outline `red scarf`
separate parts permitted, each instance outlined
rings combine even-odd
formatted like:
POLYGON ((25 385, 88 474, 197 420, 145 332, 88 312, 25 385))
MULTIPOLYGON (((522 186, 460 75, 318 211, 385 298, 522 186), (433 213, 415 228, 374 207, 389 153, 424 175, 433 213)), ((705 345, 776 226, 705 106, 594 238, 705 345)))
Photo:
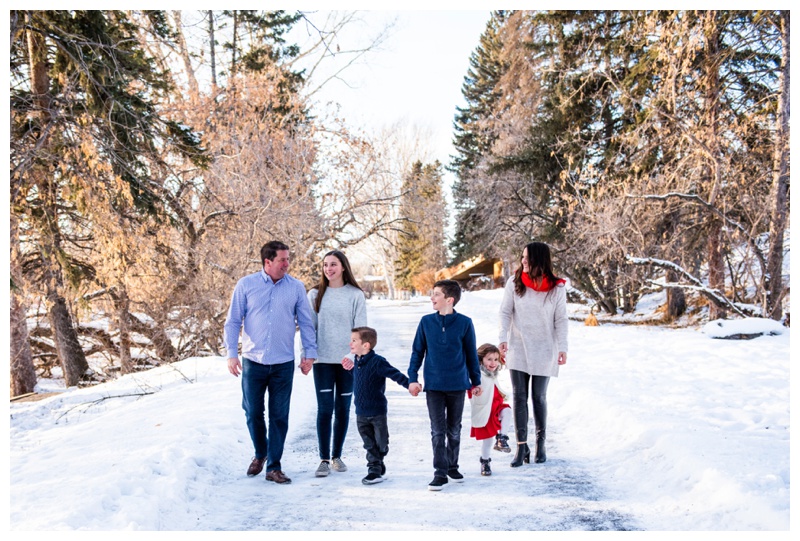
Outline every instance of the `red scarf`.
POLYGON ((531 277, 526 272, 522 272, 521 277, 523 284, 527 287, 537 291, 541 291, 545 292, 549 291, 555 287, 566 283, 566 280, 562 279, 558 279, 554 285, 545 274, 542 277, 541 284, 537 285, 531 277))

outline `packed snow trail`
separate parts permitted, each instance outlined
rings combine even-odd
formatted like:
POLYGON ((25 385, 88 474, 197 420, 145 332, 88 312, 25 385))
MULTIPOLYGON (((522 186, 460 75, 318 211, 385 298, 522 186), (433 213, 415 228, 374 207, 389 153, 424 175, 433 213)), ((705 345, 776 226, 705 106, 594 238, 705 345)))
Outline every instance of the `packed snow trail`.
MULTIPOLYGON (((424 396, 411 397, 405 389, 387 379, 390 441, 385 482, 365 487, 360 480, 366 473, 365 453, 356 428, 354 407, 343 456, 349 471, 342 473, 332 472, 326 479, 313 477, 318 462, 314 407, 305 409, 304 418, 291 421, 282 464, 293 484, 280 486, 265 481, 263 474, 253 478, 243 476, 250 455, 231 456, 224 473, 215 480, 220 484, 208 493, 210 516, 197 518, 197 530, 231 529, 236 530, 620 530, 638 529, 635 520, 621 512, 614 501, 609 501, 584 464, 560 457, 559 426, 550 426, 547 463, 509 467, 513 453, 492 452, 493 476, 480 476, 479 443, 469 436, 470 418, 469 403, 465 404, 459 470, 467 477, 463 483, 449 482, 440 493, 427 491, 427 484, 433 476, 430 428, 424 396), (223 506, 231 520, 225 524, 214 523, 223 506)), ((430 312, 429 302, 414 302, 398 310, 398 305, 370 307, 369 322, 380 331, 376 350, 404 373, 407 369, 411 345, 419 317, 430 312)), ((294 385, 293 401, 315 401, 313 381, 297 373, 294 385)), ((241 412, 242 438, 247 437, 241 412)), ((506 376, 504 389, 511 390, 506 376)), ((249 440, 243 441, 243 448, 249 448, 249 440)))
MULTIPOLYGON (((548 462, 510 469, 511 455, 493 452, 493 477, 479 476, 479 443, 469 437, 469 406, 464 409, 460 466, 467 480, 436 493, 426 490, 433 473, 429 423, 424 396, 412 397, 401 387, 387 380, 390 440, 387 481, 370 487, 360 484, 367 467, 352 413, 343 457, 350 470, 317 480, 316 405, 313 378, 296 371, 283 469, 294 481, 286 487, 244 475, 253 453, 241 405, 241 380, 231 376, 222 357, 193 358, 124 376, 93 387, 63 389, 63 382, 41 380, 41 400, 10 404, 10 529, 18 531, 344 530, 507 530, 789 531, 790 518, 790 341, 789 332, 748 340, 716 340, 700 330, 627 325, 584 326, 577 320, 570 323, 569 360, 548 388, 548 462)), ((418 319, 432 309, 426 298, 406 302, 369 300, 368 320, 379 332, 377 351, 405 372, 418 319)), ((502 290, 465 293, 456 309, 474 319, 478 343, 497 341, 497 316, 502 290)), ((567 305, 576 320, 588 313, 582 305, 567 305)), ((511 392, 507 370, 500 372, 500 387, 511 392)), ((664 299, 650 299, 653 308, 664 299)))

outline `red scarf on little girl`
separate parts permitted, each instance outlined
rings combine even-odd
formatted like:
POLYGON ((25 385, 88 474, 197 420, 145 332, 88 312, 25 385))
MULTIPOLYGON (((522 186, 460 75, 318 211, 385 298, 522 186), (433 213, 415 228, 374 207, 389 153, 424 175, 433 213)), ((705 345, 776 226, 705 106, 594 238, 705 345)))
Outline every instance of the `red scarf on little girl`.
POLYGON ((522 281, 525 286, 534 290, 547 292, 559 285, 565 284, 566 280, 562 279, 558 279, 554 285, 545 274, 542 277, 541 285, 537 285, 533 279, 526 272, 522 272, 521 277, 522 281))

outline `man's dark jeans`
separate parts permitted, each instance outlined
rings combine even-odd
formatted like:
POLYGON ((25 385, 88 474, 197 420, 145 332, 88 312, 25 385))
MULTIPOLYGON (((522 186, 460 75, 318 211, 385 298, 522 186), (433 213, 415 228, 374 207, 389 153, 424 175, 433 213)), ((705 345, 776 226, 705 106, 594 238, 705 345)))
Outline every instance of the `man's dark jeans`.
POLYGON ((271 365, 263 365, 243 358, 242 382, 243 398, 242 405, 246 414, 247 424, 254 447, 256 458, 267 458, 267 471, 281 470, 280 462, 288 429, 289 410, 295 365, 294 361, 271 365), (269 424, 269 434, 265 421, 265 396, 268 392, 267 404, 269 424))
POLYGON ((317 414, 317 430, 320 458, 324 460, 342 456, 342 450, 349 424, 350 408, 353 394, 354 376, 352 370, 347 370, 340 364, 318 363, 313 364, 313 373, 318 407, 317 414), (333 418, 333 453, 331 457, 331 438, 332 416, 333 418))
POLYGON ((437 391, 427 390, 426 395, 427 404, 431 423, 431 435, 433 451, 434 476, 446 477, 448 471, 457 470, 460 447, 463 408, 465 403, 466 391, 437 391))
POLYGON ((381 475, 383 460, 388 453, 389 435, 388 430, 387 415, 379 415, 375 416, 357 416, 357 427, 364 443, 364 447, 366 450, 368 473, 375 473, 381 475))

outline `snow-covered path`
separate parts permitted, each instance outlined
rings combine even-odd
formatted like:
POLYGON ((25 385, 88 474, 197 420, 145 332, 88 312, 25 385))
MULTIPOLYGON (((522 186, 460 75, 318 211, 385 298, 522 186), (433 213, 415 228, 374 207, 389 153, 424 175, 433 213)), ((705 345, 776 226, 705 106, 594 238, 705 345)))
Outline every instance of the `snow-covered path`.
MULTIPOLYGON (((294 483, 282 487, 244 474, 253 452, 244 421, 239 380, 228 374, 222 358, 194 358, 87 389, 75 389, 38 401, 10 404, 10 524, 12 530, 373 530, 787 530, 789 526, 789 334, 746 341, 713 340, 698 331, 615 325, 588 327, 572 321, 568 363, 549 385, 548 462, 509 468, 510 455, 493 452, 493 477, 479 476, 479 444, 469 437, 469 410, 465 410, 460 463, 467 482, 447 485, 441 493, 426 491, 433 472, 429 425, 424 396, 412 397, 401 387, 388 380, 390 442, 386 482, 365 488, 360 481, 367 471, 353 413, 343 456, 350 469, 319 480, 312 475, 318 463, 315 429, 316 403, 312 378, 296 373, 283 467, 294 483)), ((402 371, 407 369, 410 347, 419 317, 431 311, 427 298, 406 303, 374 301, 368 303, 369 322, 380 332, 376 350, 402 371)), ((474 319, 479 343, 497 341, 497 312, 501 291, 466 293, 456 308, 474 319)), ((503 371, 500 384, 509 391, 508 373, 503 371)))
MULTIPOLYGON (((514 470, 509 467, 511 455, 493 452, 494 476, 479 476, 478 443, 469 437, 469 405, 465 407, 462 436, 461 468, 466 477, 464 484, 449 483, 440 494, 425 490, 433 472, 429 422, 424 397, 413 398, 401 387, 388 380, 390 450, 387 460, 387 480, 380 484, 364 488, 360 480, 366 473, 364 454, 356 428, 354 410, 343 456, 350 470, 343 474, 332 473, 328 478, 318 479, 312 475, 318 463, 314 408, 295 408, 303 413, 293 417, 283 462, 284 468, 293 479, 291 486, 278 486, 266 482, 262 476, 249 479, 241 475, 249 456, 238 454, 214 480, 215 486, 203 499, 207 514, 198 517, 193 530, 445 530, 460 529, 503 530, 613 530, 637 528, 633 521, 617 509, 618 504, 607 499, 587 470, 579 461, 559 458, 558 429, 554 430, 550 447, 551 460, 541 465, 530 464, 514 470), (230 517, 224 525, 219 523, 219 516, 230 517), (493 512, 481 513, 484 507, 491 507, 493 512)), ((421 316, 430 312, 428 303, 410 303, 398 311, 398 305, 370 307, 370 324, 382 330, 376 350, 405 372, 416 325, 421 316)), ((294 402, 314 401, 313 386, 298 373, 295 381, 294 402)), ((250 442, 246 440, 243 444, 245 454, 250 442)))

